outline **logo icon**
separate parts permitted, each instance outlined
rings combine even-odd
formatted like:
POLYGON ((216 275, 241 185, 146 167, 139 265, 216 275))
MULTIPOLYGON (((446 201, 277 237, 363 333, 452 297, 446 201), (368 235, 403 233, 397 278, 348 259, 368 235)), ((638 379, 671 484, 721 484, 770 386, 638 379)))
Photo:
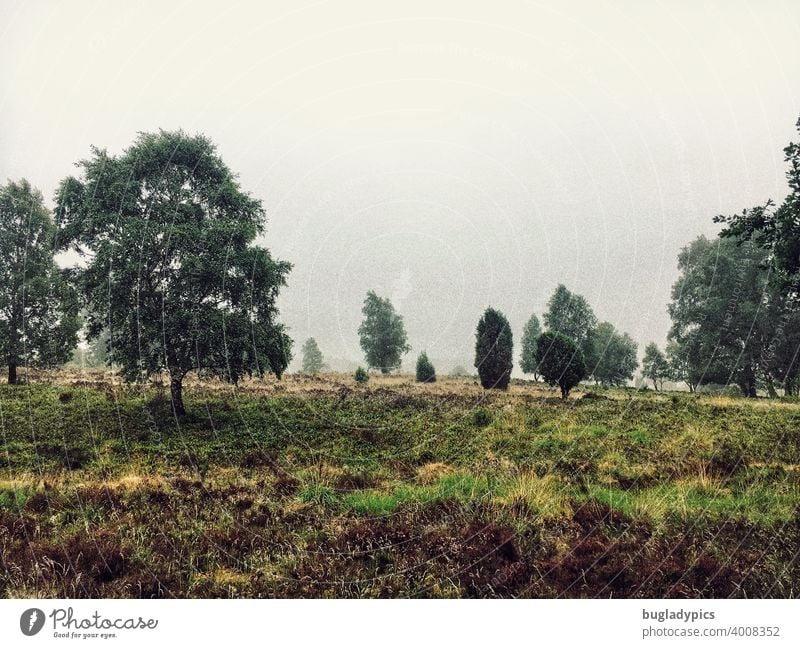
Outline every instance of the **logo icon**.
POLYGON ((32 636, 37 634, 42 628, 45 622, 45 615, 43 611, 37 608, 30 608, 22 613, 20 620, 20 628, 23 634, 27 636, 32 636))

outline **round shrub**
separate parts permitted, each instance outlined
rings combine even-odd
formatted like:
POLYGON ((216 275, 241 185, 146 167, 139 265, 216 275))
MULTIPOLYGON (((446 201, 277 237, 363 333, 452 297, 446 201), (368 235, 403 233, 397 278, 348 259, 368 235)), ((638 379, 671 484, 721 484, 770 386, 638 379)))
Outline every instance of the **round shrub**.
POLYGON ((571 340, 562 334, 552 332, 548 332, 541 335, 537 341, 537 352, 536 357, 538 364, 539 372, 547 383, 553 386, 558 385, 561 391, 562 398, 566 399, 571 389, 578 384, 586 376, 586 368, 583 353, 579 347, 571 340))
POLYGON ((354 380, 358 383, 362 384, 368 382, 369 376, 366 370, 359 366, 356 370, 354 376, 354 380))
POLYGON ((477 427, 484 427, 488 425, 492 422, 493 418, 490 412, 485 409, 481 407, 477 407, 479 408, 474 409, 471 416, 473 424, 477 427))

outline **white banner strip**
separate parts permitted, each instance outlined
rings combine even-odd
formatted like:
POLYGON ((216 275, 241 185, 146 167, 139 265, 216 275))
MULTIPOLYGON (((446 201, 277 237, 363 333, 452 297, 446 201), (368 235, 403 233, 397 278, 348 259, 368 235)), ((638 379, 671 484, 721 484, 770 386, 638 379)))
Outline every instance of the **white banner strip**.
POLYGON ((358 647, 427 646, 502 646, 506 645, 543 646, 569 645, 608 646, 686 645, 691 646, 799 646, 798 617, 800 602, 791 600, 766 601, 758 600, 637 600, 591 601, 569 600, 442 601, 254 600, 8 600, 0 601, 0 646, 91 645, 152 647, 161 646, 252 645, 276 646, 314 645, 358 647))

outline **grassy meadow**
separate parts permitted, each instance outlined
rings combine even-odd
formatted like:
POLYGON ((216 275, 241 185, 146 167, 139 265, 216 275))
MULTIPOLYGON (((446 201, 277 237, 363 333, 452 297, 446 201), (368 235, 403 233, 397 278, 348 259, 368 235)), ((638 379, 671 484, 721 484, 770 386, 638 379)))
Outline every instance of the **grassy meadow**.
POLYGON ((514 381, 508 392, 484 392, 473 378, 445 378, 432 385, 415 384, 410 376, 374 377, 359 386, 348 375, 296 376, 231 385, 193 380, 185 386, 188 414, 178 421, 171 413, 167 387, 124 384, 106 372, 63 372, 31 376, 29 384, 0 388, 0 597, 800 597, 800 402, 630 390, 576 389, 566 402, 542 384, 514 381))

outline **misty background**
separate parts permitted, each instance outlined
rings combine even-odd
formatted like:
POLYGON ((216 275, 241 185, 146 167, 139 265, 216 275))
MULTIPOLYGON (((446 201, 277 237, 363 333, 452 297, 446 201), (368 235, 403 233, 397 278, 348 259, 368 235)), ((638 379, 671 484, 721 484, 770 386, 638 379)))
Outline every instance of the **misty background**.
POLYGON ((389 297, 404 318, 412 350, 404 360, 407 369, 423 349, 443 373, 458 364, 472 370, 475 325, 487 305, 503 310, 513 326, 517 366, 523 325, 533 311, 540 316, 558 282, 587 297, 596 314, 644 345, 651 340, 663 344, 670 324, 666 309, 680 248, 698 235, 718 232, 711 218, 786 196, 782 148, 793 139, 800 106, 800 4, 792 1, 725 2, 502 2, 333 2, 203 3, 47 2, 2 0, 0 7, 0 179, 28 178, 51 201, 56 185, 95 144, 117 154, 133 142, 137 132, 179 128, 210 137, 245 189, 263 201, 269 220, 261 244, 295 265, 279 301, 282 317, 295 341, 296 370, 303 340, 315 336, 325 357, 364 362, 356 335, 367 290, 389 297))

